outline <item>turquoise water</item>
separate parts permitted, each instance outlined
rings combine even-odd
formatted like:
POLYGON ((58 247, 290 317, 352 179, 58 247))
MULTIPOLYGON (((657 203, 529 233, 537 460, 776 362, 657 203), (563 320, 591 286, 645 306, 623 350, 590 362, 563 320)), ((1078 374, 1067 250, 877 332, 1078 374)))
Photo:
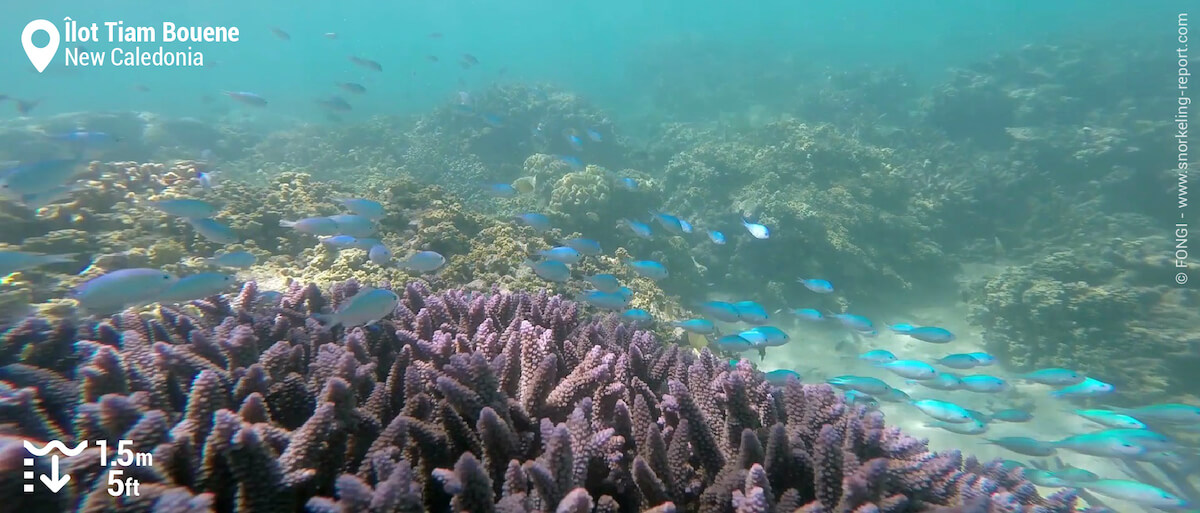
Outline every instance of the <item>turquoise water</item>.
MULTIPOLYGON (((1050 39, 1063 40, 1116 32, 1128 34, 1175 16, 1168 3, 1134 7, 1126 2, 896 2, 872 1, 837 7, 790 1, 755 2, 752 8, 722 1, 512 2, 474 1, 424 2, 240 2, 226 1, 162 3, 121 1, 98 4, 62 1, 6 6, 0 29, 14 43, 25 22, 42 17, 60 25, 66 15, 79 22, 121 20, 127 25, 158 25, 167 20, 183 25, 237 26, 243 35, 238 43, 201 44, 208 68, 64 69, 62 49, 44 74, 35 73, 16 43, 0 54, 0 68, 7 71, 0 93, 20 98, 42 98, 41 114, 91 110, 143 110, 175 115, 201 116, 214 110, 200 98, 227 90, 253 91, 270 99, 275 114, 322 120, 312 98, 330 94, 332 81, 363 82, 371 93, 355 102, 353 116, 418 112, 445 101, 460 89, 480 88, 498 80, 549 82, 580 93, 616 115, 636 115, 653 106, 645 94, 649 69, 688 81, 698 70, 738 76, 774 67, 783 62, 808 64, 818 80, 822 71, 901 67, 918 79, 937 81, 949 66, 967 64, 992 54, 1050 39), (380 61, 383 73, 368 72, 347 62, 349 54, 380 61), (467 71, 455 64, 463 52, 477 56, 481 64, 467 71), (291 41, 282 41, 270 32, 275 26, 291 34, 291 41), (325 32, 337 32, 336 41, 321 37, 325 32), (438 55, 440 62, 428 62, 427 55, 438 55), (445 35, 438 40, 427 36, 435 32, 445 35), (670 44, 690 40, 691 46, 670 44)), ((89 50, 109 50, 113 45, 105 42, 89 45, 89 50)))

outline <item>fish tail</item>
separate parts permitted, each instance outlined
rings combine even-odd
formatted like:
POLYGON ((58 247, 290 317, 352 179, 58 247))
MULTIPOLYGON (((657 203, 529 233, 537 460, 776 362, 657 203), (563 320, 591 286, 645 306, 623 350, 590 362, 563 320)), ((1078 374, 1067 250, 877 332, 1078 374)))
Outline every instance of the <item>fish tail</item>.
POLYGON ((279 222, 279 226, 281 227, 290 228, 295 226, 297 222, 297 221, 284 220, 280 220, 279 222))
POLYGON ((328 328, 332 328, 340 324, 340 322, 334 314, 312 314, 311 316, 314 320, 318 321, 321 325, 328 328))
POLYGON ((766 351, 765 348, 758 348, 758 352, 760 357, 760 362, 764 360, 765 360, 766 351))

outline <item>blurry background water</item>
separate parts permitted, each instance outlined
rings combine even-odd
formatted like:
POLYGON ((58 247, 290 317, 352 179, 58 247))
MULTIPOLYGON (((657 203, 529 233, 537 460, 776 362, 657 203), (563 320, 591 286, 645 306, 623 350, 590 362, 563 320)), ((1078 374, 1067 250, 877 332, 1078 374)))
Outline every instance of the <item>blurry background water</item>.
MULTIPOLYGON (((655 1, 622 0, 607 2, 499 1, 380 2, 357 0, 334 2, 244 2, 232 0, 158 3, 124 0, 99 3, 59 0, 6 5, 0 33, 17 35, 29 20, 40 18, 59 24, 67 16, 79 22, 125 21, 125 25, 204 25, 240 27, 242 37, 238 43, 194 45, 205 53, 206 68, 114 68, 74 70, 53 64, 42 76, 33 71, 19 45, 11 44, 0 55, 0 69, 7 70, 2 93, 21 98, 46 98, 41 114, 91 110, 150 110, 166 114, 196 116, 212 113, 199 99, 222 89, 259 92, 291 115, 321 120, 311 98, 327 91, 331 81, 366 81, 373 93, 356 105, 356 116, 419 112, 443 101, 463 86, 481 86, 504 73, 506 80, 550 82, 585 95, 621 119, 655 114, 654 89, 658 81, 677 81, 700 87, 725 79, 773 77, 706 105, 715 112, 691 110, 670 115, 697 118, 786 100, 801 83, 825 79, 830 72, 903 67, 918 87, 936 82, 949 68, 1040 41, 1135 34, 1171 20, 1175 14, 1168 2, 1135 6, 1121 1, 975 2, 933 1, 903 4, 881 0, 842 5, 772 0, 743 4, 718 1, 655 1), (386 73, 373 74, 347 64, 348 55, 359 55, 382 63, 386 73), (481 65, 467 74, 456 64, 463 52, 478 56, 481 65), (282 41, 270 31, 274 26, 291 34, 291 41, 282 41), (321 35, 330 31, 339 34, 332 42, 321 35), (150 89, 150 95, 137 92, 138 84, 150 89)), ((107 42, 87 45, 91 51, 112 48, 107 42)))

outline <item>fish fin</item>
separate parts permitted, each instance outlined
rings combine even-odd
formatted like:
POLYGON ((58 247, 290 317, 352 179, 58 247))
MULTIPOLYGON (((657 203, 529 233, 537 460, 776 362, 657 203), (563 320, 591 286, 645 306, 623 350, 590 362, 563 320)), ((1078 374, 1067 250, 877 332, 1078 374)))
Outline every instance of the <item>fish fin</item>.
POLYGON ((761 362, 766 359, 765 358, 766 352, 765 348, 758 348, 758 352, 760 356, 760 362, 761 362))

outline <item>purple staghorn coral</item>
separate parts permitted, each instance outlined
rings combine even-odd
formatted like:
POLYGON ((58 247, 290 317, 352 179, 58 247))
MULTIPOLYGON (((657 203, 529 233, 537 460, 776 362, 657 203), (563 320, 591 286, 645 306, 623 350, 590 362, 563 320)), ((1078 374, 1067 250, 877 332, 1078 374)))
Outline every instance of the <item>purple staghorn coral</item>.
POLYGON ((659 343, 652 334, 610 318, 584 319, 575 303, 550 294, 444 292, 436 295, 417 282, 404 286, 396 312, 376 325, 347 330, 322 328, 309 316, 335 307, 360 288, 349 281, 324 294, 314 286, 293 286, 276 305, 261 304, 254 282, 237 294, 192 303, 198 315, 162 306, 153 317, 128 312, 82 327, 27 319, 0 338, 0 471, 25 456, 19 440, 134 440, 134 450, 153 452, 155 466, 127 470, 144 484, 141 497, 109 497, 92 448, 65 463, 72 473, 68 494, 21 494, 13 471, 0 480, 0 498, 33 511, 404 512, 775 512, 1073 512, 1076 499, 1069 491, 1042 498, 1018 472, 960 457, 957 452, 931 454, 924 443, 885 425, 881 414, 849 406, 829 387, 799 384, 773 387, 745 362, 731 367, 716 355, 659 343))

